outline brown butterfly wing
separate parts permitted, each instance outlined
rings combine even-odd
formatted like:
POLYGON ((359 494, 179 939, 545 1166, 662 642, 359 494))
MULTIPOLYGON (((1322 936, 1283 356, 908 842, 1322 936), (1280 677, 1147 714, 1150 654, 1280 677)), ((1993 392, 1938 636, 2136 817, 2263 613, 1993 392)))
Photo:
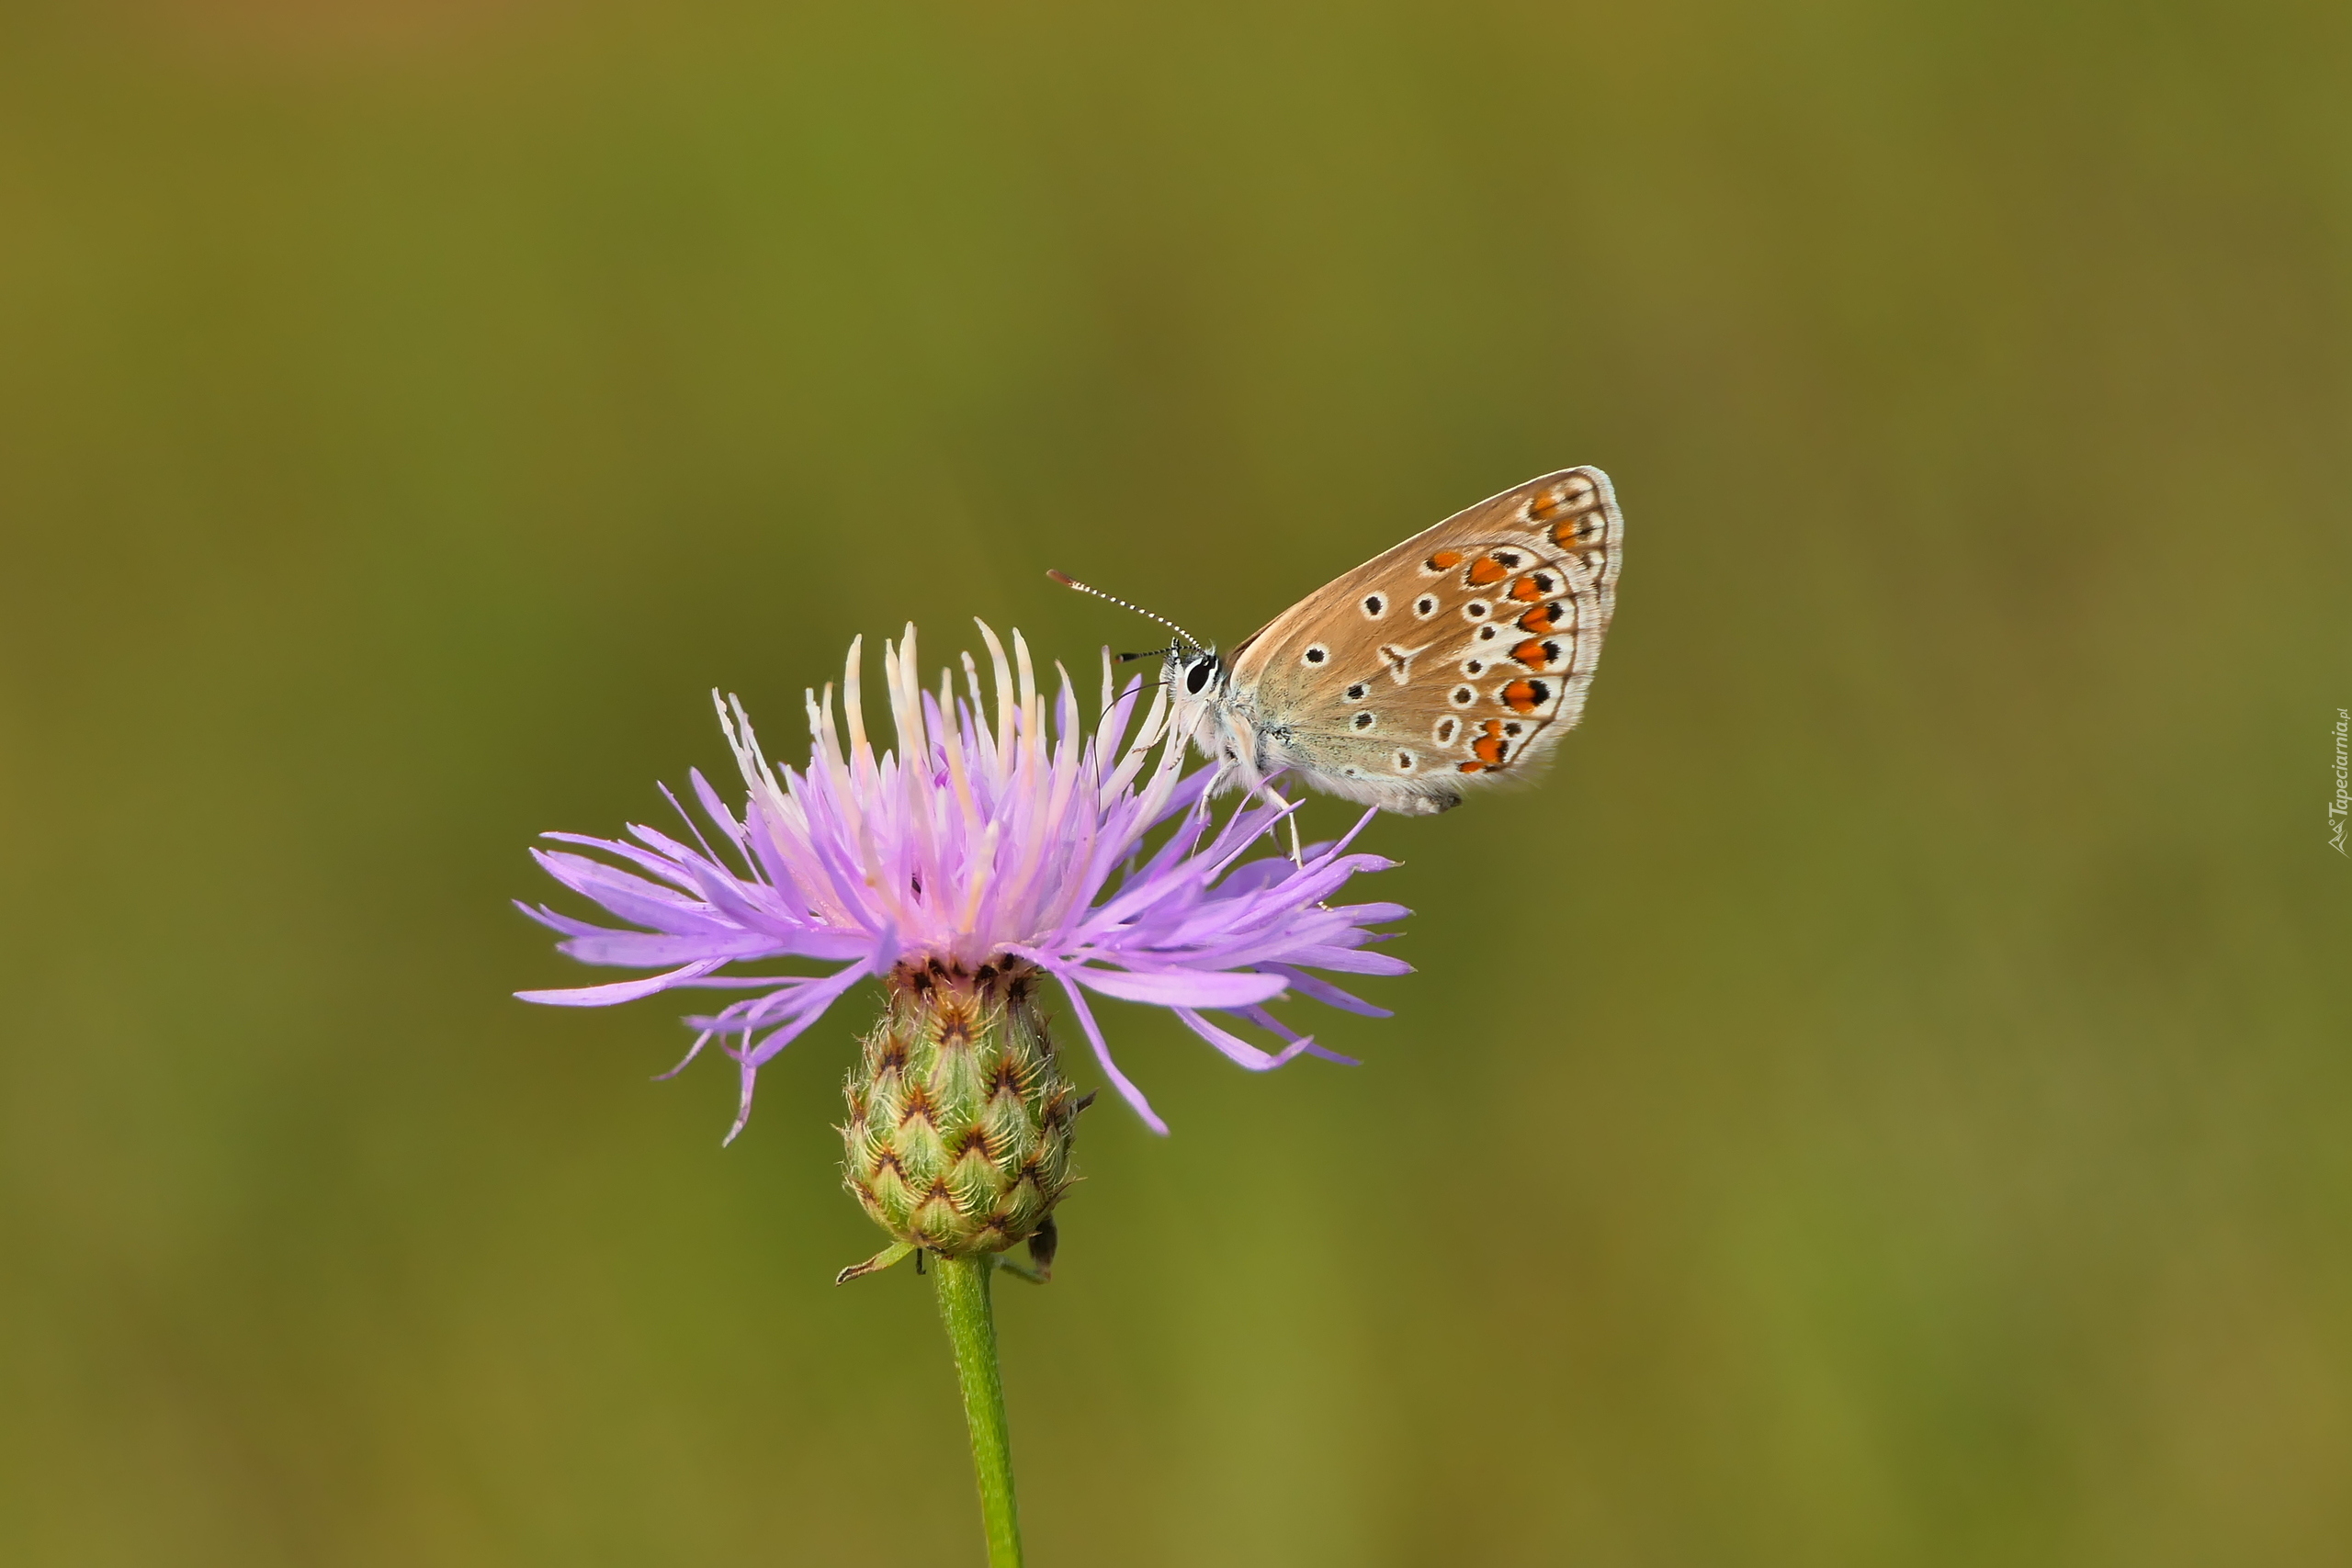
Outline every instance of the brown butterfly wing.
POLYGON ((1623 520, 1605 473, 1588 466, 1545 475, 1464 510, 1332 581, 1243 641, 1232 659, 1232 702, 1263 739, 1270 762, 1285 762, 1329 792, 1410 813, 1444 810, 1467 788, 1536 764, 1579 718, 1611 616, 1622 558, 1623 520))

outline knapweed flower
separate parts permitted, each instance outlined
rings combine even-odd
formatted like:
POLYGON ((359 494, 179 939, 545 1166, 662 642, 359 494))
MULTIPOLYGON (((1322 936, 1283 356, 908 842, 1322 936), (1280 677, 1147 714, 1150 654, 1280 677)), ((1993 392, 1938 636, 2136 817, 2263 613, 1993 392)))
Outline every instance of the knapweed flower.
POLYGON ((806 699, 813 745, 805 771, 771 765, 740 702, 720 702, 718 714, 749 794, 739 815, 697 771, 691 786, 718 841, 689 824, 695 845, 634 824, 628 840, 547 835, 605 855, 535 851, 554 878, 637 930, 608 929, 538 907, 525 911, 563 935, 562 952, 585 963, 663 969, 617 985, 519 993, 532 1002, 599 1007, 681 988, 734 988, 752 993, 688 1021, 699 1033, 676 1072, 714 1039, 741 1065, 741 1100, 730 1141, 749 1115, 756 1073, 862 979, 882 978, 892 1000, 852 1088, 852 1184, 900 1238, 941 1236, 1002 1214, 988 1241, 1008 1247, 1051 1209, 1073 1117, 1033 997, 1044 982, 1058 987, 1109 1081, 1156 1132, 1167 1128, 1111 1055, 1089 994, 1168 1008, 1193 1032, 1244 1067, 1264 1071, 1307 1053, 1344 1061, 1268 1010, 1287 991, 1363 1015, 1385 1014, 1311 972, 1396 975, 1408 966, 1373 949, 1374 926, 1408 913, 1394 903, 1333 904, 1351 877, 1392 863, 1347 848, 1354 834, 1293 857, 1269 838, 1292 806, 1260 795, 1238 800, 1220 824, 1212 807, 1214 768, 1185 769, 1187 738, 1169 723, 1165 691, 1136 682, 1117 691, 1105 656, 1101 716, 1090 735, 1067 672, 1049 710, 1018 632, 1010 655, 984 624, 991 694, 970 655, 931 693, 921 687, 913 626, 883 656, 898 749, 876 753, 864 728, 859 645, 849 650, 838 723, 832 687, 806 699), (783 958, 835 966, 810 976, 723 973, 729 965, 783 958), (1258 1026, 1281 1043, 1268 1052, 1234 1032, 1235 1021, 1258 1026))

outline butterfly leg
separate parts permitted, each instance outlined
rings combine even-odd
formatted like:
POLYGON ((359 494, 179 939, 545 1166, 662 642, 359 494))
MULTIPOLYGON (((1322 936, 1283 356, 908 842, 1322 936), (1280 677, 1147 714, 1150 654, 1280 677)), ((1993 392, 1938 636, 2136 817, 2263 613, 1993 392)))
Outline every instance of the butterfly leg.
POLYGON ((1260 779, 1256 791, 1285 813, 1283 819, 1288 831, 1291 857, 1295 866, 1304 867, 1303 847, 1296 825, 1296 805, 1278 790, 1271 779, 1260 779))
POLYGON ((1283 812, 1287 823, 1294 863, 1304 867, 1303 849, 1295 823, 1295 806, 1273 785, 1281 769, 1272 775, 1260 770, 1260 741, 1254 728, 1243 717, 1226 711, 1207 709, 1204 704, 1204 711, 1210 713, 1216 737, 1212 755, 1220 755, 1216 790, 1238 785, 1245 798, 1261 798, 1283 812))

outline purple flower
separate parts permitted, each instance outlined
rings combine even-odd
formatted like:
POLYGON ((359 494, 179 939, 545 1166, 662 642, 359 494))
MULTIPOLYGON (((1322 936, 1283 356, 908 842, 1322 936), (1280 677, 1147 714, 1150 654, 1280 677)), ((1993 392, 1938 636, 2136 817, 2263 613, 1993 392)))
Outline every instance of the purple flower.
POLYGON ((1338 842, 1246 858, 1295 806, 1246 798, 1217 826, 1209 806, 1215 769, 1184 770, 1187 736, 1170 723, 1163 688, 1127 742, 1144 687, 1138 679, 1116 693, 1105 655, 1101 720, 1088 736, 1066 671, 1049 726, 1026 646, 1016 631, 1011 658, 983 623, 993 681, 993 724, 976 662, 964 655, 965 691, 944 671, 936 695, 921 689, 912 626, 884 659, 899 750, 876 754, 862 722, 860 643, 848 652, 839 728, 831 687, 807 699, 813 747, 806 772, 771 767, 739 701, 719 702, 719 716, 750 795, 740 818, 697 771, 691 775, 696 799, 726 846, 724 854, 686 818, 695 847, 633 824, 630 842, 553 832, 546 838, 595 849, 633 870, 564 851, 533 851, 550 875, 635 929, 611 929, 526 905, 524 912, 566 937, 560 950, 584 963, 663 969, 643 978, 588 987, 517 993, 529 1002, 605 1006, 681 987, 727 987, 755 993, 686 1022, 701 1031, 676 1073, 715 1037, 741 1066, 741 1104, 729 1141, 748 1118, 756 1073, 861 980, 931 958, 968 967, 1011 956, 1057 979, 1106 1076, 1155 1132, 1167 1127, 1113 1060, 1086 993, 1165 1007, 1221 1053, 1250 1070, 1270 1070, 1306 1054, 1348 1061, 1293 1031, 1266 1008, 1288 990, 1362 1015, 1387 1015, 1306 970, 1395 976, 1410 966, 1369 949, 1373 926, 1409 912, 1396 904, 1331 905, 1351 876, 1394 863, 1346 847, 1374 812, 1338 842), (828 974, 722 976, 727 964, 780 957, 837 964, 828 974), (1207 1015, 1253 1023, 1284 1043, 1270 1054, 1207 1015))

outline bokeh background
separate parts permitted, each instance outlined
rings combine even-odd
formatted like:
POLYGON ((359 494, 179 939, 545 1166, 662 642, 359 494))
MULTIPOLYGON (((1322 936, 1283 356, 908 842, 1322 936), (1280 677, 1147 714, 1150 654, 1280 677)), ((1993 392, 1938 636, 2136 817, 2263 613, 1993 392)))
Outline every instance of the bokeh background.
POLYGON ((0 51, 0 1559, 66 1566, 978 1563, 978 1533, 942 1335, 912 1273, 833 1288, 876 1238, 836 1185, 834 1122, 858 1005, 770 1068, 750 1133, 722 1153, 732 1079, 716 1062, 654 1087, 685 1038, 666 1001, 588 1015, 526 1009, 509 991, 581 979, 505 902, 548 892, 524 856, 533 833, 650 819, 655 781, 724 762, 706 694, 736 689, 788 750, 801 689, 910 617, 945 658, 978 614, 1076 665, 1147 630, 1045 582, 1048 565, 1125 589, 1228 643, 1330 575, 1476 498, 1573 461, 1609 468, 1632 521, 1622 606, 1588 720, 1543 788, 1371 830, 1414 918, 1393 1021, 1321 1019, 1364 1066, 1242 1075, 1147 1010, 1113 1008, 1114 1041, 1177 1131, 1094 1111, 1055 1284, 1000 1294, 1033 1561, 1053 1565, 2109 1566, 2329 1564, 2352 1551, 2350 865, 2325 844, 2335 710, 2352 702, 2352 537, 2343 501, 2352 357, 2352 14, 2329 2, 1197 4, 117 0, 7 8, 0 51))

